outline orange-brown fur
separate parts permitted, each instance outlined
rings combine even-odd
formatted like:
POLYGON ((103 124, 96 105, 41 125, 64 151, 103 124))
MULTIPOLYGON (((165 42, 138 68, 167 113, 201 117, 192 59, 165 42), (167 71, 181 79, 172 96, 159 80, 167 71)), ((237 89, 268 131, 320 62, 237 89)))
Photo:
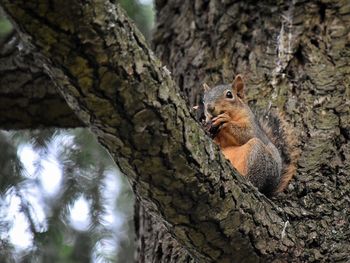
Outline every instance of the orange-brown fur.
POLYGON ((255 138, 248 141, 248 142, 241 146, 234 146, 222 148, 221 149, 226 159, 228 159, 235 168, 239 171, 241 175, 246 176, 248 172, 248 158, 253 147, 255 142, 255 138))
MULTIPOLYGON (((277 117, 279 118, 281 125, 281 127, 285 135, 283 139, 284 141, 284 146, 287 147, 287 151, 290 157, 290 163, 285 169, 279 185, 276 191, 278 194, 278 192, 282 192, 288 185, 290 181, 295 174, 296 173, 297 161, 299 157, 300 153, 298 149, 295 146, 297 141, 292 129, 285 119, 284 115, 282 113, 278 113, 277 117)), ((273 138, 272 141, 275 145, 277 143, 276 139, 277 138, 271 134, 273 133, 269 134, 268 135, 269 138, 273 138)))
MULTIPOLYGON (((229 146, 237 146, 242 145, 242 144, 236 136, 235 134, 230 131, 230 126, 227 124, 223 124, 223 126, 218 134, 215 138, 214 141, 222 148, 229 146)), ((230 118, 230 119, 229 123, 234 125, 242 129, 250 129, 251 127, 247 114, 243 111, 239 109, 238 109, 228 114, 230 118)), ((226 109, 220 105, 219 109, 221 110, 226 109)))
POLYGON ((294 164, 290 165, 289 165, 285 171, 282 177, 279 185, 276 191, 276 193, 282 192, 288 185, 290 181, 294 175, 296 171, 296 165, 294 164))

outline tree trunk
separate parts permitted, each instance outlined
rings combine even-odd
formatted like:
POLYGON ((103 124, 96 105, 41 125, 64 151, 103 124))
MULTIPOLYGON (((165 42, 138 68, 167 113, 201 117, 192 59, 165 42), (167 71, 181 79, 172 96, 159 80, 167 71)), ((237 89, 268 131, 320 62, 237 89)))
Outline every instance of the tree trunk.
MULTIPOLYGON (((143 39, 118 8, 108 1, 85 2, 56 0, 49 3, 36 1, 2 1, 1 5, 18 25, 18 30, 23 34, 25 43, 30 43, 33 55, 40 61, 69 105, 85 125, 89 126, 132 182, 134 191, 152 218, 141 216, 139 235, 153 252, 150 260, 185 262, 193 260, 182 251, 187 251, 195 261, 235 262, 280 261, 296 262, 347 261, 350 239, 348 210, 350 186, 348 181, 350 152, 349 148, 349 83, 349 40, 350 6, 347 1, 317 1, 278 3, 271 1, 250 2, 224 1, 156 1, 158 21, 154 42, 156 52, 171 72, 164 68, 148 49, 143 39), (294 125, 302 154, 299 163, 298 174, 286 193, 271 201, 260 194, 233 170, 189 113, 185 102, 178 95, 179 91, 191 106, 198 102, 200 84, 205 81, 209 83, 229 82, 235 73, 244 73, 248 81, 249 97, 253 105, 260 108, 278 107, 294 125), (175 238, 170 239, 163 227, 175 238), (172 75, 178 86, 171 80, 172 75)), ((140 257, 146 261, 150 259, 144 254, 140 257)))

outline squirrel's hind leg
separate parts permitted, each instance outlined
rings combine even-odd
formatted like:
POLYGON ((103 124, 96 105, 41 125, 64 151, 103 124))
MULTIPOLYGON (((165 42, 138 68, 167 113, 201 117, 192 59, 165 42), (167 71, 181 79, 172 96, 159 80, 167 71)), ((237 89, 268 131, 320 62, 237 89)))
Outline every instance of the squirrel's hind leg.
POLYGON ((241 146, 234 146, 223 148, 222 151, 224 155, 238 171, 242 176, 247 176, 254 186, 256 186, 259 190, 261 192, 267 195, 271 195, 275 192, 277 187, 280 180, 280 173, 278 165, 272 155, 271 151, 269 151, 264 143, 260 139, 256 138, 251 138, 248 142, 241 146))
POLYGON ((273 154, 266 146, 262 141, 256 138, 254 138, 249 141, 253 146, 249 155, 248 166, 248 170, 247 175, 252 184, 258 188, 258 190, 268 196, 273 195, 278 187, 281 175, 281 168, 273 154))
POLYGON ((252 138, 246 143, 240 146, 232 146, 221 149, 226 159, 228 159, 234 167, 238 170, 241 175, 245 176, 248 174, 250 163, 250 156, 253 151, 254 151, 258 144, 262 143, 259 139, 255 138, 252 138))

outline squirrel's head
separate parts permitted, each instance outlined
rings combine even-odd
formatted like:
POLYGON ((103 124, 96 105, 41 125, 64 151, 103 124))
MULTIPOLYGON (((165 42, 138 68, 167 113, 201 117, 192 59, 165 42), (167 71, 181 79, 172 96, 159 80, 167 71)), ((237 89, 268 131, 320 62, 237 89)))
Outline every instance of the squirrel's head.
POLYGON ((227 111, 231 112, 231 113, 238 109, 242 108, 244 105, 244 83, 241 75, 237 75, 231 85, 230 84, 226 85, 219 85, 211 88, 206 84, 203 85, 204 89, 204 96, 203 101, 204 107, 204 111, 206 118, 206 122, 210 121, 214 117, 227 111))

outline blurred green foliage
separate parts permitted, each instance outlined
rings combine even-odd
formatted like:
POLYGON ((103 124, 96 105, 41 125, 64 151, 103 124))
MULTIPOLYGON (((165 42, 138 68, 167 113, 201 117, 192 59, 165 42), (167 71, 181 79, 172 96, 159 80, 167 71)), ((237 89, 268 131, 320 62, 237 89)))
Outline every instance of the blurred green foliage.
POLYGON ((4 150, 0 160, 5 165, 1 171, 0 190, 0 263, 28 262, 132 262, 134 249, 133 216, 133 194, 125 177, 120 174, 107 152, 100 146, 93 135, 87 129, 78 129, 66 131, 62 130, 48 129, 44 130, 9 132, 0 131, 0 145, 4 150), (82 196, 89 207, 87 228, 77 228, 72 221, 72 211, 76 202, 82 196), (62 174, 58 190, 50 193, 44 183, 49 176, 55 181, 57 176, 44 165, 48 162, 58 166, 62 174), (32 161, 35 169, 31 171, 26 169, 28 163, 21 164, 21 150, 24 146, 39 158, 32 161), (32 241, 21 249, 12 244, 15 227, 28 228, 15 240, 28 239, 32 241), (18 222, 20 215, 25 216, 26 221, 18 222), (118 225, 112 222, 119 221, 118 225))
POLYGON ((13 27, 12 26, 10 22, 8 20, 1 16, 1 12, 0 14, 0 43, 1 41, 4 37, 5 37, 11 32, 13 27))
POLYGON ((151 38, 151 32, 154 25, 154 12, 153 3, 147 4, 142 4, 137 0, 120 0, 119 3, 124 9, 131 18, 132 18, 139 29, 142 32, 148 42, 151 38))
POLYGON ((8 33, 12 30, 12 26, 10 22, 5 18, 4 17, 0 17, 0 35, 4 35, 8 33))

